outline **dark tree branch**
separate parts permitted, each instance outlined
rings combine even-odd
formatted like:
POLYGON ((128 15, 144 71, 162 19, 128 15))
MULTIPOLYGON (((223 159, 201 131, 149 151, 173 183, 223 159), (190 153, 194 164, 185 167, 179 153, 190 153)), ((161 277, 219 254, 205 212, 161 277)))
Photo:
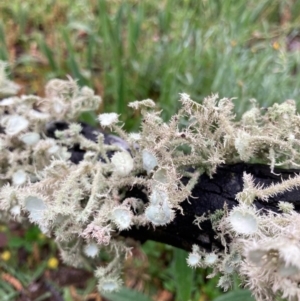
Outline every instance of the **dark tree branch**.
MULTIPOLYGON (((129 230, 120 232, 120 236, 129 237, 144 242, 148 240, 152 240, 168 244, 189 251, 191 250, 193 244, 197 244, 210 251, 213 247, 222 248, 221 243, 215 238, 216 234, 212 227, 211 221, 207 220, 201 223, 201 229, 193 223, 196 217, 209 213, 213 213, 219 209, 223 209, 225 205, 230 209, 238 204, 235 198, 236 194, 242 191, 243 187, 243 173, 246 172, 252 175, 255 183, 266 187, 272 184, 278 183, 293 176, 298 170, 275 170, 276 175, 272 173, 269 166, 264 165, 239 163, 234 165, 228 165, 220 166, 211 179, 206 175, 202 175, 192 192, 192 197, 181 203, 183 210, 184 216, 178 211, 173 222, 165 226, 155 227, 151 226, 141 227, 133 227, 129 230)), ((278 212, 277 204, 280 201, 290 202, 294 204, 296 211, 300 212, 300 196, 298 188, 294 190, 280 194, 272 198, 267 202, 257 199, 254 203, 257 208, 262 210, 262 213, 267 210, 278 212)), ((75 146, 70 150, 72 154, 71 160, 76 164, 83 159, 84 151, 79 148, 79 146, 75 146)), ((137 197, 141 198, 146 202, 148 201, 145 194, 137 186, 132 189, 129 189, 126 197, 137 197)), ((96 140, 95 129, 82 123, 83 128, 82 133, 85 137, 92 140, 96 140)), ((54 137, 54 131, 57 129, 62 130, 69 126, 65 123, 53 123, 48 129, 48 135, 54 137)), ((112 135, 105 134, 105 143, 110 144, 122 144, 122 140, 112 135)), ((123 147, 127 149, 127 144, 123 141, 123 147)))
MULTIPOLYGON (((199 180, 192 193, 192 197, 182 203, 184 216, 178 211, 175 218, 171 224, 154 228, 152 227, 141 227, 121 232, 121 236, 130 237, 143 241, 148 240, 152 240, 168 244, 189 251, 191 250, 193 244, 199 245, 210 251, 214 245, 215 247, 222 248, 220 242, 215 238, 216 234, 212 227, 211 222, 207 220, 201 223, 201 230, 194 224, 195 216, 200 216, 206 213, 213 213, 219 209, 223 209, 225 204, 229 209, 239 204, 235 199, 236 194, 243 190, 243 172, 249 173, 253 176, 255 183, 266 186, 277 183, 294 175, 297 170, 274 170, 278 176, 271 173, 269 166, 256 164, 246 164, 242 163, 233 165, 225 165, 218 168, 217 172, 211 180, 207 175, 202 175, 199 180)), ((300 196, 298 188, 293 190, 269 199, 269 201, 265 202, 258 199, 254 202, 255 206, 263 211, 268 210, 278 212, 277 205, 278 201, 290 202, 294 204, 296 211, 300 211, 300 196)))

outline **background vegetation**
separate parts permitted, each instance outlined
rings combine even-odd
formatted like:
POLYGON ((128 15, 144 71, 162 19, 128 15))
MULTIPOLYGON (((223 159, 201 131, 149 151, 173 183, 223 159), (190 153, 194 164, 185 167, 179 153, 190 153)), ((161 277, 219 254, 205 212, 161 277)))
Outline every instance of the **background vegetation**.
MULTIPOLYGON (((197 101, 212 93, 218 93, 222 97, 235 97, 237 118, 245 111, 251 98, 256 98, 263 106, 293 98, 298 102, 300 89, 299 71, 300 53, 300 2, 293 0, 240 0, 236 1, 206 0, 88 0, 44 0, 37 2, 33 0, 5 0, 0 2, 0 59, 10 61, 10 76, 22 86, 21 93, 43 95, 44 84, 51 78, 65 78, 67 74, 77 79, 80 85, 90 85, 104 100, 103 105, 99 110, 82 116, 83 120, 95 124, 94 113, 115 111, 121 114, 127 130, 136 130, 139 125, 139 116, 126 109, 129 101, 152 98, 163 111, 164 118, 168 119, 178 108, 178 93, 185 92, 197 101)), ((30 300, 57 300, 51 290, 62 293, 65 300, 101 300, 101 296, 95 292, 93 279, 63 266, 59 261, 56 247, 33 227, 26 231, 12 224, 1 228, 0 238, 1 262, 0 296, 7 296, 5 300, 25 300, 29 296, 30 300), (40 292, 33 297, 31 288, 33 284, 41 286, 40 292), (61 274, 74 281, 61 281, 61 274), (75 273, 80 278, 77 282, 70 276, 75 273)), ((134 244, 134 259, 128 260, 124 274, 124 281, 127 286, 143 293, 132 298, 132 291, 124 290, 119 295, 107 296, 112 300, 149 300, 149 296, 156 300, 212 300, 221 294, 217 287, 217 279, 205 280, 208 271, 194 271, 185 267, 186 254, 182 251, 148 241, 141 248, 134 244)))

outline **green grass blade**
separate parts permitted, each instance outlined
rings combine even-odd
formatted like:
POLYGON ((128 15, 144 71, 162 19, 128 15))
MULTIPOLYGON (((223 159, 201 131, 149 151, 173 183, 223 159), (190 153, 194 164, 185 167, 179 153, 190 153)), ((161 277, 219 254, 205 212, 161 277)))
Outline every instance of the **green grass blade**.
POLYGON ((251 301, 255 301, 255 300, 252 296, 250 291, 248 290, 237 290, 225 294, 214 299, 213 301, 251 301))
POLYGON ((51 69, 53 69, 51 70, 57 74, 59 74, 59 68, 55 60, 54 54, 53 52, 42 37, 40 37, 39 40, 39 46, 42 52, 45 56, 47 59, 51 69))
POLYGON ((2 23, 0 23, 0 59, 4 61, 8 61, 8 54, 5 38, 4 28, 2 23))
POLYGON ((130 289, 125 287, 123 287, 120 291, 112 293, 102 293, 103 296, 110 301, 152 301, 152 299, 141 293, 130 289))
POLYGON ((188 256, 187 252, 177 248, 175 249, 174 250, 174 275, 176 286, 176 300, 179 301, 185 301, 190 300, 194 282, 194 270, 189 267, 188 266, 186 260, 187 256, 188 256))
POLYGON ((88 85, 88 82, 85 77, 81 73, 79 64, 77 62, 74 47, 72 42, 71 41, 70 36, 70 32, 67 32, 66 28, 65 30, 64 28, 62 32, 63 34, 64 40, 66 44, 68 53, 67 64, 71 72, 73 77, 78 80, 79 85, 84 86, 84 85, 88 85))

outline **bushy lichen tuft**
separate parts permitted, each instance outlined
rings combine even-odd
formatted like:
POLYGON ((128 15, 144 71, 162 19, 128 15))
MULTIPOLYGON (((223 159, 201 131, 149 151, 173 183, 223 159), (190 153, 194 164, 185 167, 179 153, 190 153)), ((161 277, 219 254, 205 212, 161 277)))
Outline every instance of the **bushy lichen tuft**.
MULTIPOLYGON (((232 100, 227 98, 219 100, 217 94, 205 98, 201 104, 193 101, 184 93, 180 95, 181 109, 167 122, 163 121, 152 100, 135 101, 128 105, 133 109, 140 110, 143 120, 139 133, 124 133, 116 113, 106 113, 99 115, 99 124, 116 132, 126 143, 126 147, 120 143, 106 144, 103 134, 98 131, 93 142, 83 136, 81 125, 76 123, 80 114, 84 111, 97 109, 101 101, 88 87, 79 88, 74 80, 70 78, 66 80, 52 80, 46 85, 45 97, 29 96, 11 96, 0 101, 0 165, 1 171, 0 202, 1 218, 3 222, 13 219, 21 223, 28 221, 37 224, 45 234, 54 237, 61 251, 61 257, 66 263, 81 267, 88 260, 96 262, 99 252, 106 251, 111 255, 111 262, 106 266, 100 266, 94 273, 99 280, 98 289, 109 292, 119 288, 122 282, 119 277, 121 260, 131 252, 124 241, 119 240, 117 232, 140 226, 160 227, 170 223, 182 212, 181 203, 189 197, 200 176, 205 173, 212 177, 220 164, 231 164, 239 162, 261 162, 270 165, 272 172, 276 166, 291 168, 300 166, 300 117, 296 114, 295 101, 289 100, 281 104, 276 104, 266 110, 261 110, 254 101, 252 109, 244 114, 239 122, 235 120, 232 100), (56 121, 64 121, 70 125, 67 129, 55 132, 55 139, 47 136, 47 129, 56 121), (149 199, 127 198, 124 192, 137 184, 149 199), (75 145, 86 152, 79 164, 72 163, 70 149, 75 145)), ((210 253, 195 246, 187 258, 187 264, 192 267, 212 267, 211 276, 222 273, 218 285, 227 290, 232 284, 234 272, 239 274, 258 300, 273 300, 278 293, 290 300, 299 299, 300 255, 299 237, 300 217, 289 203, 280 202, 278 206, 282 214, 260 212, 253 203, 256 198, 266 201, 272 196, 300 186, 299 175, 268 187, 255 184, 250 174, 243 174, 244 186, 242 191, 235 196, 239 204, 231 210, 227 208, 198 217, 193 222, 199 226, 202 221, 210 220, 225 250, 212 249, 210 253)), ((18 88, 4 76, 4 64, 0 62, 0 95, 13 94, 18 88)))

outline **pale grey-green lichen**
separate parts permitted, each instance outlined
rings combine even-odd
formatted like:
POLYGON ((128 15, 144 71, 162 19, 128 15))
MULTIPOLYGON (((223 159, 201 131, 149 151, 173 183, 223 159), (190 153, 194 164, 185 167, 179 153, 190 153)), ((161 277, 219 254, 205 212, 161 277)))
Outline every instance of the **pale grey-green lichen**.
MULTIPOLYGON (((3 222, 13 219, 21 223, 34 222, 46 234, 53 237, 61 250, 61 257, 68 264, 80 266, 96 259, 98 252, 105 250, 111 255, 111 264, 99 267, 95 272, 100 290, 111 291, 119 288, 122 282, 119 277, 121 260, 130 254, 130 248, 116 236, 119 230, 141 225, 159 226, 170 223, 175 217, 176 209, 182 210, 181 203, 189 196, 200 175, 206 173, 212 178, 219 165, 240 162, 261 162, 270 165, 272 172, 276 166, 297 169, 300 165, 300 118, 296 111, 295 102, 290 100, 262 111, 253 101, 253 108, 242 116, 241 121, 235 121, 232 100, 225 98, 219 100, 216 94, 203 100, 202 104, 196 103, 186 94, 180 95, 181 109, 166 123, 155 109, 155 104, 152 100, 136 101, 128 105, 134 109, 140 109, 144 121, 138 133, 126 133, 119 124, 117 113, 101 114, 98 119, 102 125, 110 128, 128 143, 128 151, 117 145, 105 145, 103 135, 99 133, 96 142, 90 141, 80 134, 81 126, 76 123, 81 112, 98 109, 101 99, 88 87, 79 88, 71 77, 67 80, 52 80, 46 86, 45 97, 29 96, 14 96, 0 100, 0 123, 3 130, 0 134, 0 217, 3 222), (143 187, 150 201, 147 205, 137 198, 125 198, 124 189, 135 185, 143 187), (45 136, 47 126, 52 122, 62 120, 69 123, 69 129, 56 132, 56 140, 45 136), (71 162, 68 149, 76 143, 86 151, 83 161, 76 165, 71 162), (180 180, 183 175, 190 179, 185 186, 180 180), (112 158, 108 157, 107 152, 114 152, 112 158)), ((209 254, 195 245, 186 262, 192 267, 209 267, 213 269, 210 277, 222 273, 219 284, 225 290, 230 288, 235 272, 240 275, 244 285, 251 289, 257 300, 274 300, 275 296, 280 295, 289 300, 300 299, 299 281, 300 277, 300 216, 289 204, 279 203, 282 214, 271 213, 262 215, 253 204, 255 197, 266 201, 272 196, 300 186, 300 176, 296 176, 265 188, 254 184, 251 175, 244 173, 244 189, 235 197, 240 204, 231 211, 227 208, 202 217, 195 217, 195 222, 200 227, 203 220, 210 219, 214 229, 224 245, 224 252, 214 249, 209 254)), ((0 62, 0 94, 15 93, 18 88, 4 76, 4 64, 0 62)))

